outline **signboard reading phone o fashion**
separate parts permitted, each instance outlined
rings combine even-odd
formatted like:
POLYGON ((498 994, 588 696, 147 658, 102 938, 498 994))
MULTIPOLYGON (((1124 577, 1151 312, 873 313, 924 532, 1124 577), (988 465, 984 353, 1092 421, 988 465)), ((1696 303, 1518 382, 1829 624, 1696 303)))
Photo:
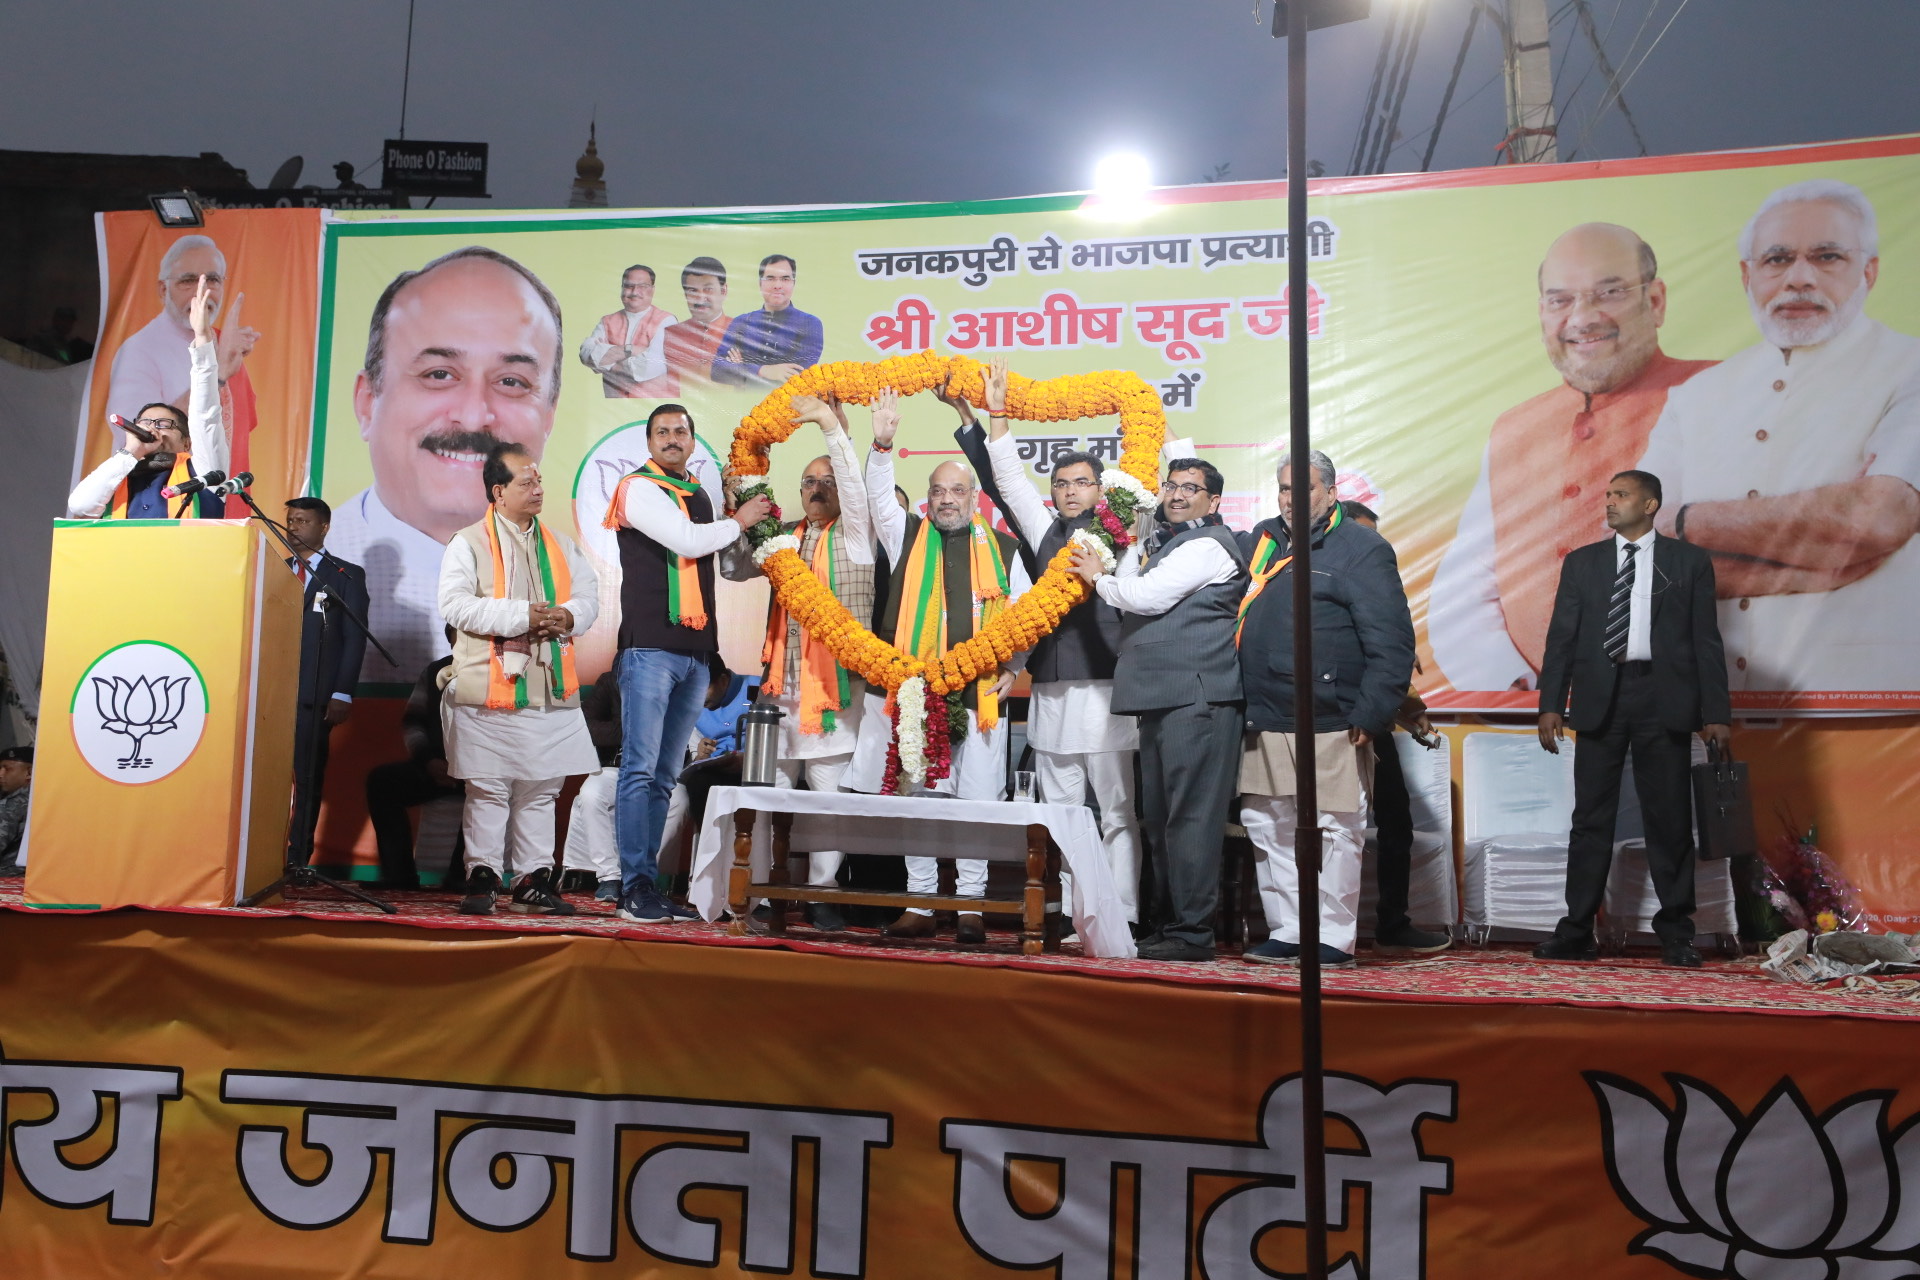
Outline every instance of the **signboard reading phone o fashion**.
POLYGON ((488 144, 476 142, 446 142, 388 139, 384 145, 381 187, 402 195, 487 197, 488 144))

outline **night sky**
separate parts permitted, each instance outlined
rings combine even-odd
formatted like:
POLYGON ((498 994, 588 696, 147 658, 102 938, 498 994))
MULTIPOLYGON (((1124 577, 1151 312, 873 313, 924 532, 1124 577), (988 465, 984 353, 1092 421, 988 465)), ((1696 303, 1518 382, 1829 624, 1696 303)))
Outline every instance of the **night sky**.
MULTIPOLYGON (((407 135, 491 143, 493 208, 563 206, 594 111, 612 205, 638 207, 973 199, 1085 188, 1099 155, 1123 147, 1147 154, 1159 183, 1190 183, 1224 162, 1235 179, 1280 176, 1284 51, 1246 0, 977 0, 951 5, 845 0, 594 0, 418 0, 407 135)), ((288 155, 306 157, 304 181, 331 184, 332 163, 349 159, 377 184, 380 145, 399 125, 407 0, 349 0, 297 5, 219 0, 94 0, 90 3, 6 0, 7 75, 0 79, 0 148, 178 154, 218 151, 262 185, 288 155)), ((1897 0, 1591 0, 1611 58, 1632 77, 1625 94, 1653 154, 1829 140, 1920 129, 1911 58, 1920 44, 1920 2, 1897 0)), ((1388 8, 1415 0, 1374 0, 1374 19, 1315 35, 1310 155, 1345 173, 1388 8)), ((1592 121, 1604 87, 1567 5, 1559 5, 1553 33, 1564 150, 1588 159, 1636 152, 1617 111, 1592 121)), ((1481 23, 1433 167, 1489 164, 1504 130, 1496 38, 1481 23)), ((1468 0, 1433 0, 1389 171, 1415 170, 1469 13, 1468 0)))

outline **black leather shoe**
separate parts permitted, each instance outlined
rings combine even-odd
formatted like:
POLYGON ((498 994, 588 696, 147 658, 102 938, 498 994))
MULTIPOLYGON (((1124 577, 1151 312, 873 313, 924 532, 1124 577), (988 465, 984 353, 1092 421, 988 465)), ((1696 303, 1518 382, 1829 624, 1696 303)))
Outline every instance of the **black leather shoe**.
POLYGON ((959 914, 954 942, 960 945, 981 945, 987 942, 983 916, 979 913, 968 912, 959 914))
POLYGON ((1409 924, 1402 924, 1392 929, 1377 933, 1373 943, 1376 954, 1429 954, 1447 950, 1452 944, 1452 938, 1446 933, 1433 933, 1418 929, 1409 924))
POLYGON ((1214 958, 1213 948, 1196 944, 1174 937, 1162 937, 1156 941, 1141 945, 1137 950, 1138 957, 1146 960, 1192 962, 1211 962, 1214 958))
POLYGON ((1664 965, 1673 967, 1700 968, 1704 964, 1700 954, 1690 942, 1663 942, 1661 948, 1661 960, 1664 965))
POLYGON ((821 931, 836 932, 845 930, 847 926, 844 916, 834 905, 827 903, 810 903, 805 906, 806 919, 813 928, 821 931))
POLYGON ((1532 954, 1537 959, 1556 961, 1592 961, 1598 959, 1599 952, 1596 940, 1591 934, 1576 936, 1556 935, 1536 946, 1532 954))

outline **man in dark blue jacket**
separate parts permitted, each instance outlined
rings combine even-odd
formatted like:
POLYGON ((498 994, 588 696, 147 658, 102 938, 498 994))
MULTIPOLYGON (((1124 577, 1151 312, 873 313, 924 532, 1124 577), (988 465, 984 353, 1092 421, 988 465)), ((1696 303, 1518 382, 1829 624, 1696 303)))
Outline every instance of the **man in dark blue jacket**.
POLYGON ((1275 963, 1298 959, 1301 910, 1318 908, 1321 927, 1320 962, 1333 967, 1353 963, 1363 838, 1373 761, 1371 740, 1389 735, 1411 678, 1415 644, 1410 615, 1392 547, 1376 532, 1346 518, 1334 496, 1335 469, 1325 454, 1315 451, 1303 479, 1310 481, 1313 669, 1298 673, 1293 650, 1293 537, 1285 515, 1291 511, 1293 467, 1283 459, 1278 475, 1281 516, 1262 521, 1246 538, 1252 580, 1241 610, 1239 654, 1247 700, 1247 737, 1240 771, 1241 821, 1257 852, 1256 873, 1270 938, 1245 954, 1251 960, 1275 963), (1296 824, 1293 738, 1300 713, 1295 693, 1298 677, 1309 682, 1315 743, 1318 813, 1323 845, 1318 904, 1301 904, 1294 861, 1296 824))

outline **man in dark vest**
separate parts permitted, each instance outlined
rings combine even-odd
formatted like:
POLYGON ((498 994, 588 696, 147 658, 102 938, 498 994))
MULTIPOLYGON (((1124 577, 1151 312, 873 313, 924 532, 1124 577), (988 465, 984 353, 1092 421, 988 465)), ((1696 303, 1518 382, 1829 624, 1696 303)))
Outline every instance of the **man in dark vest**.
POLYGON ((1257 852, 1256 874, 1270 935, 1243 958, 1272 963, 1298 960, 1301 913, 1316 911, 1320 924, 1319 963, 1329 966, 1351 966, 1356 943, 1363 843, 1374 764, 1371 741, 1389 737, 1412 676, 1415 636, 1394 553, 1384 538, 1358 521, 1348 520, 1334 493, 1335 469, 1326 455, 1315 450, 1304 468, 1283 459, 1277 472, 1281 515, 1258 523, 1249 538, 1250 587, 1241 609, 1239 655, 1248 697, 1248 728, 1239 780, 1241 822, 1257 852), (1312 717, 1317 798, 1314 820, 1323 837, 1317 903, 1301 902, 1295 863, 1298 825, 1294 737, 1301 716, 1312 717), (1294 552, 1298 541, 1289 523, 1295 478, 1309 489, 1314 668, 1305 674, 1311 703, 1303 709, 1293 641, 1294 552))
POLYGON ((1245 556, 1217 511, 1225 485, 1218 469, 1196 457, 1170 461, 1152 531, 1129 546, 1114 575, 1106 575, 1099 557, 1083 546, 1076 551, 1073 569, 1093 586, 1100 600, 1122 612, 1123 624, 1114 677, 1112 712, 1138 718, 1143 828, 1156 886, 1156 931, 1138 949, 1142 959, 1211 961, 1222 842, 1244 722, 1243 691, 1234 640, 1237 607, 1247 581, 1245 556))
POLYGON ((693 918, 698 913, 667 900, 657 886, 658 855, 669 803, 686 746, 703 705, 709 684, 708 658, 718 647, 714 607, 714 556, 737 541, 771 509, 764 496, 749 500, 728 518, 717 519, 711 501, 685 468, 695 444, 693 419, 683 405, 662 404, 648 418, 649 463, 620 481, 606 515, 606 526, 616 529, 622 572, 616 672, 621 692, 622 746, 614 812, 622 882, 619 915, 628 920, 657 924, 693 918))
MULTIPOLYGON (((1140 873, 1140 839, 1136 812, 1134 767, 1139 738, 1136 719, 1112 714, 1113 679, 1122 624, 1121 612, 1103 601, 1093 598, 1074 608, 1031 652, 1027 667, 1032 683, 1027 730, 1034 751, 1041 799, 1049 803, 1083 805, 1090 790, 1098 808, 1103 847, 1129 922, 1139 919, 1136 902, 1140 873)), ((985 392, 992 427, 986 447, 999 501, 1034 552, 1034 563, 1045 567, 1076 533, 1093 525, 1102 495, 1102 461, 1086 451, 1057 454, 1036 469, 1051 470, 1052 511, 1041 499, 1029 481, 1006 415, 1006 365, 998 356, 989 363, 985 392)), ((1072 891, 1063 869, 1063 898, 1072 891)))
POLYGON ((288 559, 288 567, 303 584, 304 602, 294 759, 296 824, 288 836, 300 863, 310 861, 326 769, 331 730, 349 718, 366 644, 366 634, 352 617, 366 619, 368 595, 363 568, 325 553, 324 546, 331 519, 331 507, 318 497, 298 497, 287 501, 287 528, 300 559, 288 559))
MULTIPOLYGON (((892 571, 875 632, 904 651, 928 660, 970 639, 1032 585, 1012 537, 985 524, 974 475, 965 465, 948 461, 935 468, 929 480, 926 518, 908 514, 894 500, 893 442, 899 422, 892 392, 884 392, 874 409, 872 447, 866 469, 866 488, 878 550, 892 571)), ((1005 790, 1007 724, 999 706, 1024 658, 1021 653, 996 672, 988 672, 962 692, 966 728, 952 744, 951 773, 928 790, 970 800, 1000 800, 1005 790)), ((845 786, 872 793, 881 789, 891 733, 890 717, 868 708, 845 786)), ((958 896, 984 897, 986 870, 983 860, 959 860, 955 866, 958 896)), ((909 891, 930 894, 937 890, 938 870, 934 857, 907 858, 909 891)), ((932 912, 911 908, 886 929, 891 936, 924 937, 934 934, 932 912)), ((963 944, 985 942, 983 915, 968 911, 960 915, 955 940, 963 944)), ((929 734, 943 729, 929 717, 929 734)))

